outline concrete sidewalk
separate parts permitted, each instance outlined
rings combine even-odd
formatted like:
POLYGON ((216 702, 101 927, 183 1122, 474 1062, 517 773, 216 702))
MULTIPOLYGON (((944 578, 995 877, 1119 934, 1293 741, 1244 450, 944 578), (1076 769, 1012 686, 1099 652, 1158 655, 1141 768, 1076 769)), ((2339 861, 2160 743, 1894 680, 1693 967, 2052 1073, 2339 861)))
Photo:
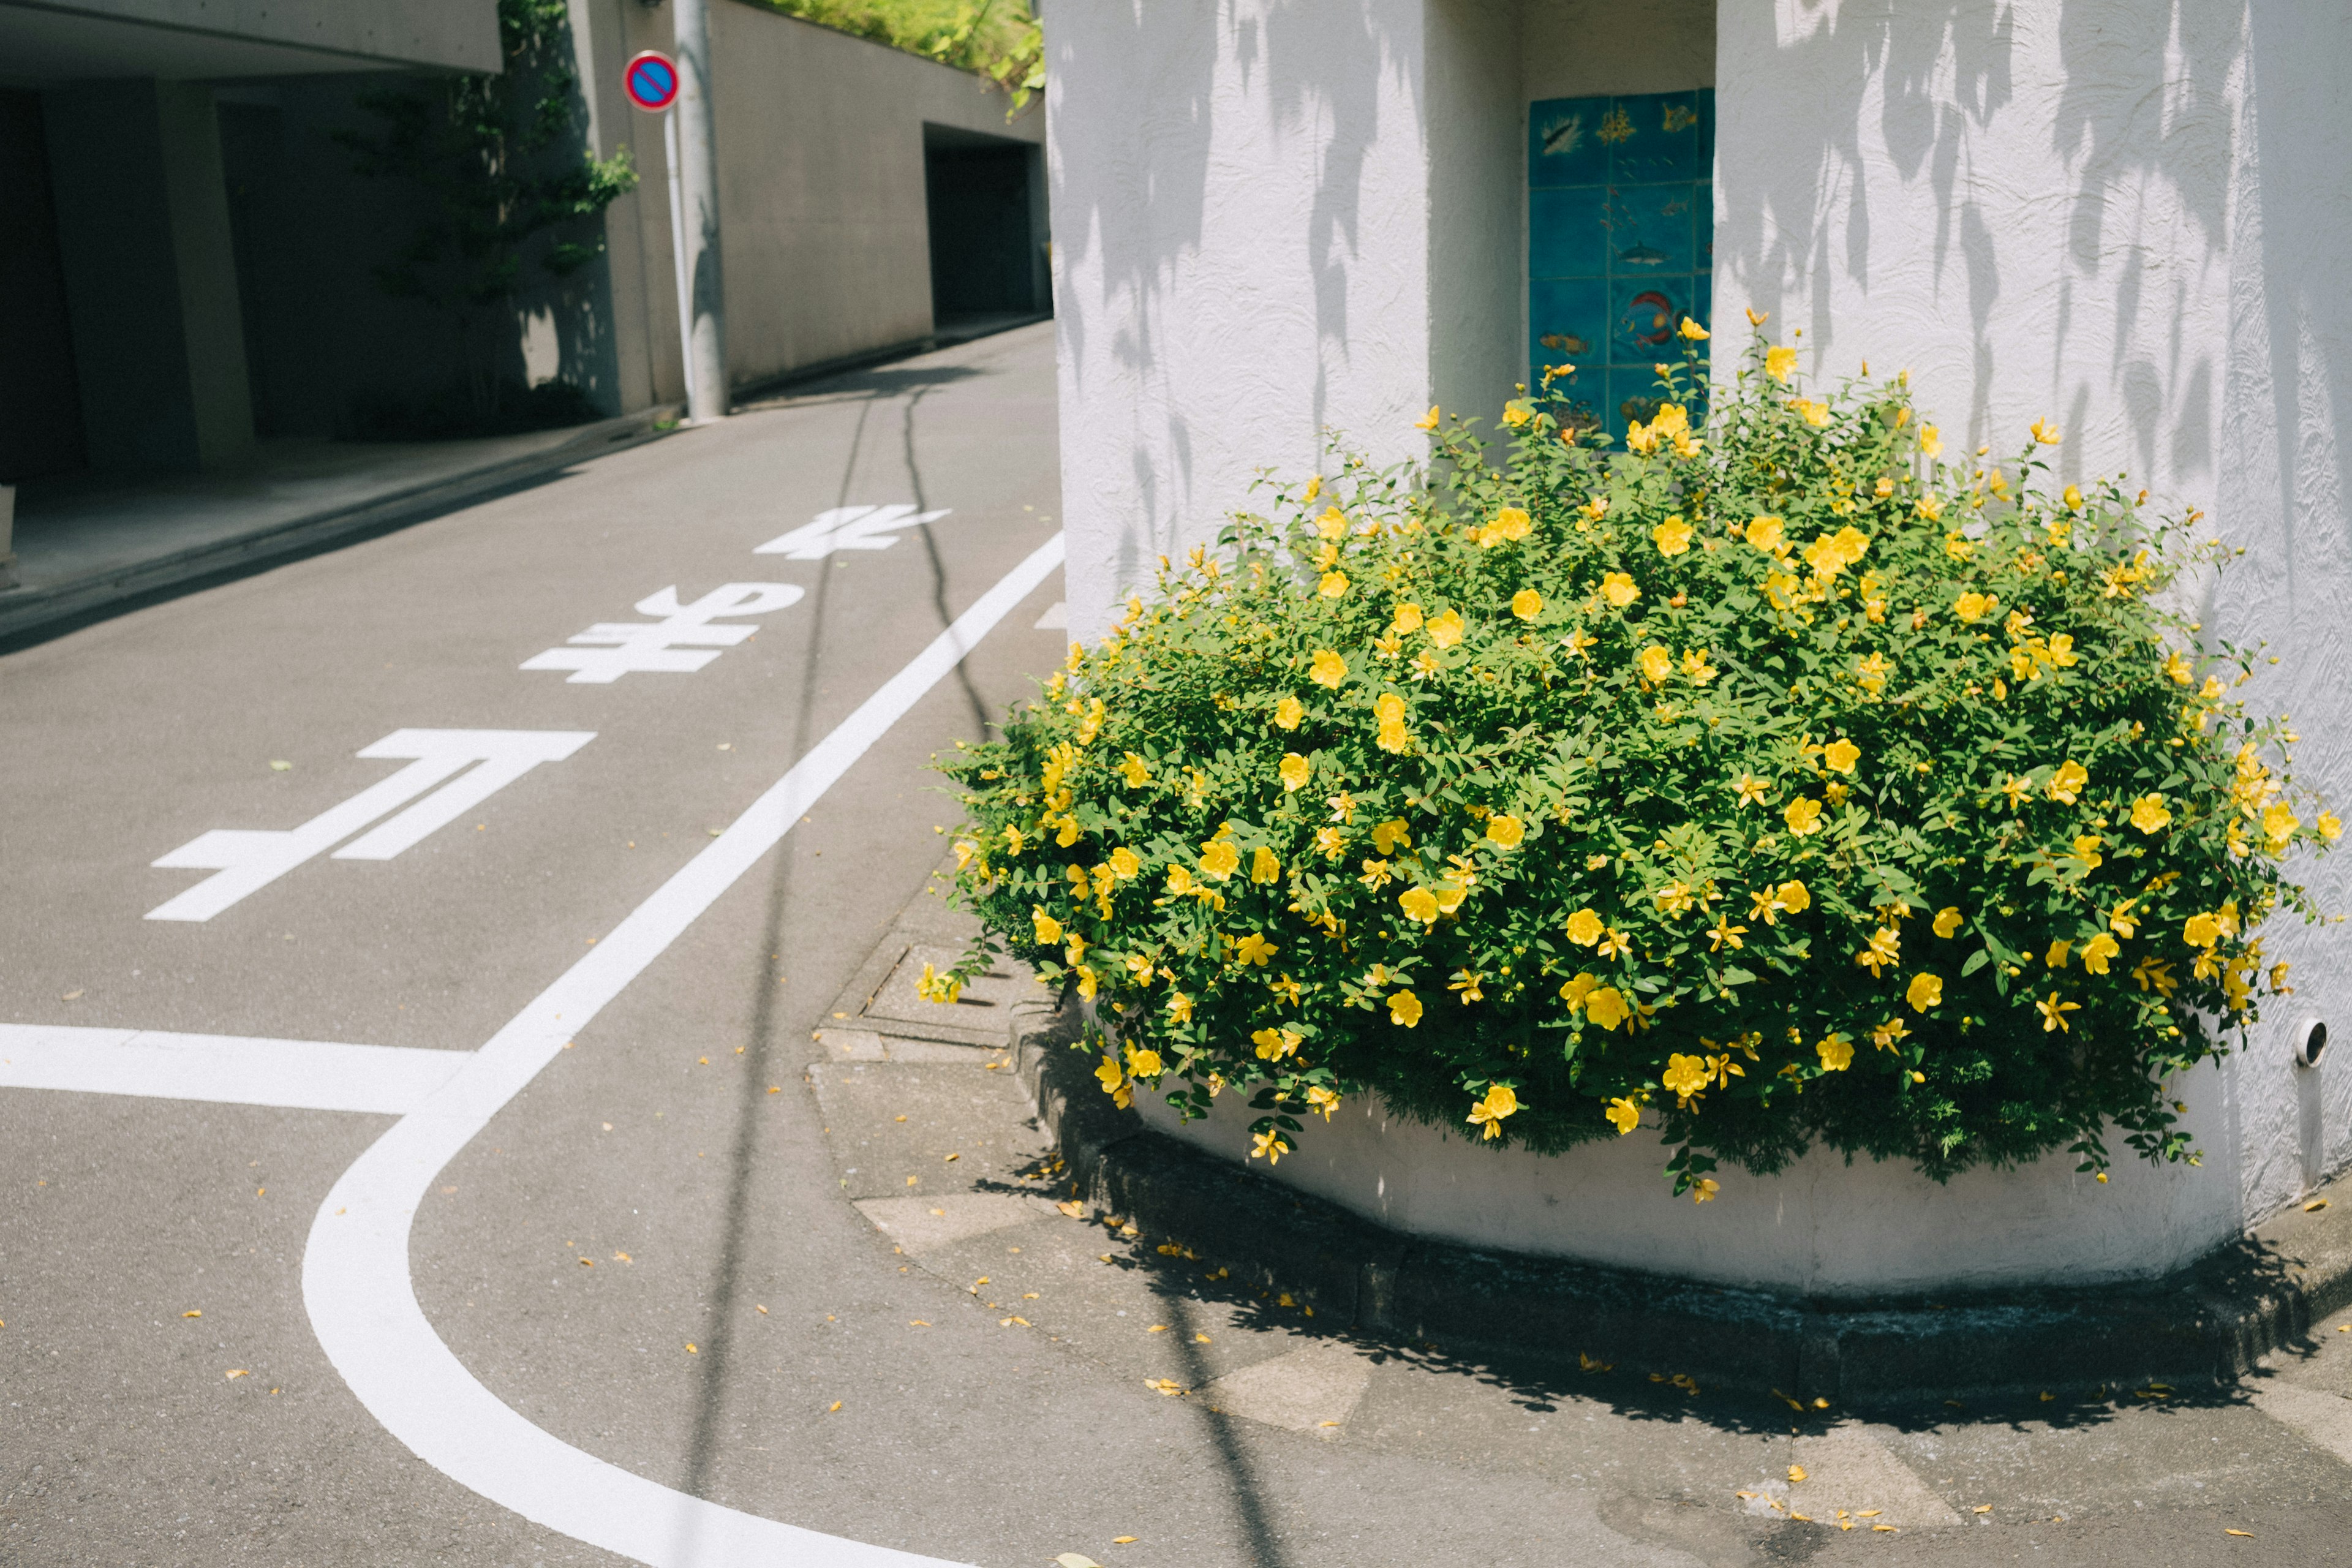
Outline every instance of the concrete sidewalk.
POLYGON ((659 407, 593 424, 503 437, 426 443, 365 443, 299 440, 263 442, 253 464, 231 472, 158 476, 80 473, 27 481, 17 489, 14 545, 19 584, 0 594, 0 646, 36 640, 154 594, 411 522, 663 433, 677 411, 659 407))

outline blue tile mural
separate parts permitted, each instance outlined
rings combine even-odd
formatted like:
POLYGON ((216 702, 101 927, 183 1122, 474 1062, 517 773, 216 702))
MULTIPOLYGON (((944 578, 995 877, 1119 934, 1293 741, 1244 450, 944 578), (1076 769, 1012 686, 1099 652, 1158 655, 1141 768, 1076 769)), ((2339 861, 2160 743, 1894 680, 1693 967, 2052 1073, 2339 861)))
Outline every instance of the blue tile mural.
POLYGON ((1545 100, 1531 105, 1529 122, 1529 363, 1533 377, 1559 363, 1578 367, 1556 382, 1580 415, 1622 436, 1630 418, 1646 418, 1655 397, 1654 363, 1681 355, 1675 331, 1684 314, 1711 325, 1713 92, 1709 91, 1545 100))

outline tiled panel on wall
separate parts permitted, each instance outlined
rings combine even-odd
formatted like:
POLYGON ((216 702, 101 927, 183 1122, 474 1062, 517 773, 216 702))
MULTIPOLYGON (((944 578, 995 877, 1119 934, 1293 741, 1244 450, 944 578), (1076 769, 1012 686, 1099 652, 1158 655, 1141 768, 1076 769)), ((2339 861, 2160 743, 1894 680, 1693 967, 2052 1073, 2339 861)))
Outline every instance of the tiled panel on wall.
POLYGON ((1531 384, 1551 366, 1572 363, 1576 371, 1554 382, 1580 414, 1622 436, 1630 418, 1646 418, 1656 399, 1654 363, 1681 357, 1675 330, 1685 314, 1709 325, 1712 244, 1713 91, 1545 100, 1530 105, 1528 152, 1528 318, 1531 384))

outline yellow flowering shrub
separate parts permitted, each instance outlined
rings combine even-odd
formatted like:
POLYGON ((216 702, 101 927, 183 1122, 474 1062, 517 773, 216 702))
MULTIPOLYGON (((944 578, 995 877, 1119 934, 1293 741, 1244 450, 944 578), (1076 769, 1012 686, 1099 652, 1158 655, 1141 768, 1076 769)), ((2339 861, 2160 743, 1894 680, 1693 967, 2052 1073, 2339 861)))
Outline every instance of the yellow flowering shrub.
POLYGON ((1348 1097, 1366 1093, 1486 1143, 1550 1152, 1650 1125, 1664 1137, 1676 1190, 1709 1197, 1719 1161, 1769 1173, 1811 1145, 1911 1162, 1932 1177, 2070 1148, 2104 1171, 2110 1129, 2151 1160, 2194 1157, 2168 1080, 2217 1053, 2285 983, 2257 931, 2282 907, 2314 912, 2282 865, 2341 830, 2287 775, 2288 731, 2233 699, 2251 656, 2206 643, 2160 597, 2183 564, 2221 555, 2110 480, 2046 492, 2047 425, 2010 458, 1948 462, 1899 380, 1796 396, 1794 356, 1761 342, 1700 420, 1698 359, 1662 368, 1660 411, 1620 449, 1531 398, 1498 454, 1457 421, 1426 469, 1339 462, 1160 578, 1097 647, 1079 648, 996 742, 962 750, 946 765, 965 803, 958 884, 995 941, 1094 1004, 1107 1092, 1157 1092, 1191 1115, 1224 1092, 1249 1097, 1256 1152, 1276 1160, 1348 1097))

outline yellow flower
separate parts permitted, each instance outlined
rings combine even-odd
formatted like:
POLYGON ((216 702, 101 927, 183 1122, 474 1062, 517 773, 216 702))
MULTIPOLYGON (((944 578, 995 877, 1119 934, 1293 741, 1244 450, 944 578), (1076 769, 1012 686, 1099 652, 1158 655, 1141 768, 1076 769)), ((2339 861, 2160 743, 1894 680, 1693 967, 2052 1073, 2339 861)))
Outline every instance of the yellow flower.
POLYGON ((1932 928, 1937 937, 1948 939, 1955 935, 1963 922, 1963 918, 1958 907, 1947 907, 1938 911, 1932 922, 1932 928))
POLYGON ((2329 842, 2336 842, 2343 831, 2342 822, 2331 812, 2323 812, 2315 819, 2315 826, 2324 839, 2329 842))
POLYGON ((1305 785, 1311 776, 1312 765, 1309 759, 1298 753, 1291 752, 1285 755, 1278 767, 1278 773, 1286 793, 1294 792, 1305 785))
POLYGON ((1167 1010, 1177 1023, 1187 1023, 1192 1019, 1194 1003, 1192 998, 1180 992, 1171 993, 1166 1005, 1167 1010))
POLYGON ((1753 517, 1743 531, 1748 543, 1757 549, 1769 552, 1777 551, 1783 542, 1783 520, 1778 516, 1766 514, 1753 517))
POLYGON ((1539 594, 1532 588, 1523 588, 1513 596, 1510 605, 1513 615, 1520 619, 1532 621, 1540 614, 1543 607, 1543 601, 1539 594))
POLYGON ((2071 1026, 2063 1016, 2065 1013, 2080 1009, 2078 1004, 2059 1001, 2059 994, 2053 990, 2047 998, 2035 1004, 2036 1009, 2043 1017, 2044 1033, 2071 1029, 2071 1026))
POLYGON ((1766 782, 1744 772, 1733 784, 1738 805, 1761 805, 1768 792, 1766 782))
POLYGON ((1809 891, 1801 882, 1794 879, 1781 883, 1775 892, 1775 902, 1780 910, 1792 913, 1801 913, 1810 907, 1811 900, 1809 891))
POLYGON ((1449 609, 1426 622, 1426 629, 1432 642, 1439 648, 1448 648, 1459 643, 1464 634, 1464 621, 1456 611, 1449 609))
POLYGON ((1664 647, 1654 644, 1641 650, 1637 661, 1643 678, 1651 684, 1662 684, 1669 678, 1674 668, 1670 653, 1664 647))
POLYGON ((1686 649, 1681 658, 1685 676, 1695 685, 1703 687, 1712 681, 1719 672, 1708 660, 1706 649, 1686 649))
MULTIPOLYGON (((1328 541, 1336 541, 1343 537, 1347 530, 1346 514, 1335 504, 1328 507, 1316 521, 1316 528, 1318 535, 1328 541)), ((1326 552, 1326 560, 1337 554, 1335 550, 1326 552)))
POLYGON ((1688 316, 1684 316, 1677 330, 1680 335, 1686 341, 1696 342, 1707 340, 1710 335, 1707 330, 1688 316))
POLYGON ((2053 940, 2045 954, 2044 962, 2047 967, 2055 970, 2064 969, 2071 956, 2072 943, 2067 939, 2053 940))
POLYGON ((1720 1192, 1720 1184, 1713 1178, 1703 1177, 1692 1184, 1690 1189, 1695 1204, 1702 1204, 1714 1199, 1720 1192))
POLYGON ((1325 574, 1320 579, 1318 592, 1322 597, 1335 599, 1346 595, 1349 586, 1349 581, 1343 572, 1332 571, 1325 574))
POLYGON ((1277 946, 1267 941, 1261 933, 1252 932, 1243 938, 1235 947, 1235 958, 1244 965, 1264 966, 1278 950, 1277 946))
POLYGON ((1371 833, 1376 851, 1384 856, 1391 854, 1400 846, 1411 847, 1412 839, 1408 824, 1400 818, 1380 823, 1372 828, 1371 833))
POLYGON ((1268 1130, 1254 1134, 1250 1159, 1261 1156, 1267 1158, 1270 1167, 1277 1164, 1281 1156, 1291 1152, 1292 1148, 1287 1140, 1279 1131, 1268 1130))
POLYGON ((2088 780, 2087 770, 2070 758, 2057 769, 2046 787, 2050 798, 2064 804, 2074 804, 2088 780))
POLYGON ((1332 826, 1323 826, 1317 829, 1315 836, 1315 848, 1328 858, 1336 858, 1344 851, 1345 836, 1339 828, 1332 826))
POLYGON ((1615 987, 1600 987, 1586 998, 1584 1010, 1590 1021, 1605 1031, 1614 1031, 1631 1014, 1624 996, 1615 987))
POLYGON ((1328 1123, 1341 1102, 1341 1096, 1335 1090, 1326 1086, 1317 1085, 1308 1088, 1305 1097, 1311 1110, 1320 1110, 1328 1123))
POLYGON ((2131 825, 2145 834, 2153 835, 2169 823, 2171 816, 2160 794, 2149 794, 2135 802, 2130 816, 2131 825))
POLYGON ((1792 347, 1776 346, 1767 351, 1765 367, 1768 374, 1777 382, 1786 383, 1798 365, 1799 355, 1792 347))
POLYGON ((1603 1117, 1616 1127, 1621 1136, 1630 1134, 1639 1124, 1640 1110, 1630 1098, 1620 1097, 1608 1101, 1603 1117))
POLYGON ((2210 950, 2218 943, 2221 936, 2221 925, 2216 916, 2206 913, 2199 913, 2189 918, 2183 927, 2183 941, 2192 946, 2210 950))
POLYGON ((1274 721, 1276 726, 1286 731, 1296 730, 1303 719, 1304 713, 1303 704, 1297 697, 1286 695, 1278 700, 1274 712, 1274 721))
POLYGON ((1240 865, 1239 852, 1231 842, 1219 837, 1203 845, 1199 868, 1204 875, 1217 880, 1227 879, 1240 865))
POLYGON ((1256 1047, 1255 1055, 1262 1060, 1277 1060, 1295 1054, 1303 1041, 1303 1036, 1293 1030, 1268 1027, 1256 1030, 1251 1037, 1256 1047))
POLYGON ((1506 814, 1499 814, 1490 818, 1486 826, 1486 838, 1504 848, 1515 847, 1522 842, 1524 836, 1524 825, 1517 816, 1506 814))
POLYGON ((2062 503, 2071 511, 2079 510, 2083 503, 2083 496, 2078 487, 2069 484, 2064 489, 2062 495, 2062 503))
POLYGON ((1937 426, 1930 425, 1922 425, 1918 439, 1918 448, 1922 455, 1930 458, 1939 458, 1942 447, 1939 432, 1937 426))
POLYGON ((1591 946, 1599 942, 1605 929, 1602 921, 1591 909, 1586 908, 1579 910, 1570 916, 1566 924, 1566 934, 1569 940, 1580 945, 1591 946))
POLYGON ((1114 1096, 1121 1109, 1127 1108, 1131 1091, 1127 1086, 1122 1068, 1115 1056, 1106 1054, 1101 1063, 1095 1070, 1105 1093, 1114 1096))
POLYGON ((1301 496, 1301 505, 1310 505, 1320 494, 1323 481, 1319 474, 1311 477, 1301 496))
POLYGON ((1826 404, 1811 400, 1799 399, 1794 403, 1794 406, 1807 424, 1815 427, 1825 427, 1830 421, 1830 409, 1826 404))
POLYGON ((1433 431, 1441 422, 1441 412, 1438 405, 1432 405, 1423 419, 1415 422, 1414 427, 1425 431, 1433 431))
POLYGON ((2268 806, 2263 813, 2262 825, 2265 837, 2273 846, 2282 845, 2288 839, 2299 826, 2299 820, 2291 808, 2282 803, 2268 806))
POLYGON ((1389 1012, 1392 1023, 1407 1028, 1415 1027, 1423 1016, 1423 1006, 1414 994, 1409 989, 1397 991, 1388 998, 1389 1012))
POLYGON ((1036 942, 1043 946, 1059 942, 1062 939, 1062 928, 1059 921, 1045 910, 1042 905, 1033 906, 1033 919, 1036 942))
POLYGON ((2120 946, 2115 937, 2105 932, 2099 932, 2083 946, 2080 956, 2086 971, 2095 975, 2105 975, 2109 973, 2109 962, 2120 953, 2120 946))
POLYGON ((1479 542, 1484 544, 1525 539, 1531 533, 1531 521, 1528 512, 1517 507, 1505 507, 1498 510, 1495 516, 1480 532, 1483 536, 1479 542))
POLYGON ((1874 978, 1881 973, 1884 967, 1899 960, 1900 931, 1893 926, 1882 926, 1875 931, 1865 946, 1856 952, 1856 962, 1870 968, 1874 978))
POLYGON ((1686 1108, 1690 1100, 1706 1088, 1712 1078, 1701 1056, 1675 1053, 1670 1054, 1665 1070, 1660 1079, 1664 1087, 1676 1095, 1683 1107, 1686 1108))
POLYGON ((1108 865, 1114 875, 1120 879, 1131 879, 1138 875, 1141 868, 1141 859, 1130 847, 1119 847, 1112 850, 1108 858, 1108 865))
POLYGON ((1317 684, 1331 689, 1339 687, 1347 676, 1348 667, 1344 658, 1334 650, 1318 650, 1313 656, 1310 665, 1310 679, 1317 684))
POLYGON ((1416 887, 1409 889, 1399 896, 1400 906, 1407 917, 1424 924, 1433 924, 1439 916, 1440 910, 1437 899, 1428 889, 1416 887))
POLYGON ((1819 830, 1822 809, 1820 803, 1806 797, 1798 797, 1784 809, 1784 820, 1790 832, 1800 837, 1808 837, 1819 830))
POLYGON ((1975 592, 1969 592, 1960 595, 1955 603, 1955 613, 1962 622, 1974 623, 1990 612, 1997 601, 1990 596, 1975 592))
POLYGON ((932 964, 927 963, 917 984, 918 995, 925 1000, 942 1005, 953 1004, 959 998, 962 982, 951 974, 940 974, 936 973, 932 964))
POLYGON ((1669 517, 1652 530, 1652 536, 1656 548, 1662 555, 1669 557, 1678 556, 1689 551, 1694 532, 1691 527, 1678 513, 1669 517))
POLYGON ((1855 680, 1869 695, 1877 696, 1883 692, 1892 668, 1891 664, 1883 654, 1874 652, 1858 661, 1855 669, 1855 680))
POLYGON ((1482 1141, 1496 1140, 1501 1134, 1501 1122, 1519 1108, 1514 1090, 1507 1086, 1492 1085, 1483 1100, 1475 1103, 1466 1119, 1469 1123, 1483 1126, 1482 1141))
POLYGON ((1164 1072, 1164 1065, 1159 1054, 1154 1050, 1144 1048, 1129 1050, 1127 1063, 1128 1072, 1131 1078, 1140 1079, 1156 1079, 1164 1072))
POLYGON ((1251 866, 1250 879, 1255 884, 1268 884, 1278 880, 1280 874, 1280 862, 1270 847, 1261 846, 1255 850, 1251 866))
POLYGON ((1129 787, 1140 787, 1150 781, 1150 775, 1148 766, 1139 754, 1130 751, 1125 753, 1125 757, 1118 769, 1129 787))
POLYGON ((1925 1013, 1940 1005, 1942 998, 1942 982, 1939 976, 1931 973, 1924 972, 1915 974, 1906 990, 1906 999, 1916 1011, 1925 1013))
POLYGON ((1850 1068, 1853 1058, 1853 1045, 1848 1037, 1842 1033, 1832 1033, 1819 1042, 1815 1047, 1823 1071, 1843 1071, 1850 1068))
POLYGON ((1848 740, 1842 738, 1824 748, 1823 762, 1833 771, 1843 773, 1852 773, 1861 755, 1860 748, 1848 740))
POLYGON ((1621 572, 1613 572, 1604 574, 1601 584, 1601 595, 1610 605, 1621 610, 1628 606, 1640 597, 1640 590, 1628 574, 1621 572))
POLYGON ((1599 982, 1591 973, 1578 974, 1563 984, 1559 994, 1559 997, 1572 1011, 1580 1009, 1589 996, 1599 985, 1599 982))
POLYGON ((1910 1032, 1898 1016, 1889 1016, 1873 1030, 1873 1039, 1874 1046, 1881 1049, 1895 1050, 1897 1041, 1908 1037, 1910 1032))
POLYGON ((1375 700, 1374 710, 1378 725, 1377 743, 1385 751, 1402 752, 1408 749, 1412 740, 1403 724, 1405 709, 1402 699, 1394 692, 1384 692, 1375 700))
POLYGON ((1391 629, 1395 635, 1403 636, 1418 629, 1423 625, 1423 615, 1418 604, 1407 602, 1399 605, 1394 611, 1391 629))
POLYGON ((2030 434, 2035 442, 2042 445, 2059 445, 2062 438, 2058 426, 2045 419, 2037 419, 2030 428, 2030 434))

